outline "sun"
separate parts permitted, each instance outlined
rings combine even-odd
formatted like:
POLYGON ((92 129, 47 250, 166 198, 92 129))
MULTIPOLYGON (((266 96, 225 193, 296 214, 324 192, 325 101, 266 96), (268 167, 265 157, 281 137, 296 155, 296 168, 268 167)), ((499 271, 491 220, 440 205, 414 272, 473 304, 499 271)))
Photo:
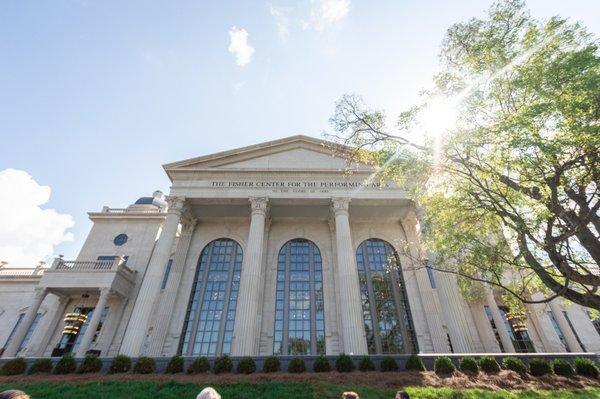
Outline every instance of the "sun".
POLYGON ((432 99, 426 106, 421 113, 419 120, 419 124, 423 130, 425 135, 434 139, 437 140, 443 137, 447 132, 455 127, 458 117, 458 113, 456 101, 451 98, 438 96, 432 99))

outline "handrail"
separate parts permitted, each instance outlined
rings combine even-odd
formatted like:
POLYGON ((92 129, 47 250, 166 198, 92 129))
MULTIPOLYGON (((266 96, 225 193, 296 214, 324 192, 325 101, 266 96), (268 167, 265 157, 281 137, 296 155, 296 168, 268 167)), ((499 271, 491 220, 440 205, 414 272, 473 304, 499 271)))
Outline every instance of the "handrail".
POLYGON ((69 261, 59 257, 55 259, 50 270, 71 271, 103 270, 117 270, 124 267, 126 261, 124 256, 117 256, 113 259, 109 260, 69 261))
POLYGON ((65 261, 63 260, 56 265, 56 270, 108 270, 112 269, 114 261, 110 260, 111 261, 65 261))
POLYGON ((30 277, 41 276, 47 268, 22 268, 4 267, 0 267, 0 277, 30 277))
POLYGON ((112 208, 105 206, 104 208, 103 206, 101 213, 121 214, 128 213, 143 213, 141 214, 150 213, 165 213, 165 210, 161 208, 153 209, 119 208, 112 208))

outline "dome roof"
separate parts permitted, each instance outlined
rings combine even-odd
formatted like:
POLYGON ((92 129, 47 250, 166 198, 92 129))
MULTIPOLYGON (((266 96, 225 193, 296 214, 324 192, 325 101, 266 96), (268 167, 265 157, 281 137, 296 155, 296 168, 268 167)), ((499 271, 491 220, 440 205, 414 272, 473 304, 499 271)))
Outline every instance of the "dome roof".
POLYGON ((166 207, 167 205, 166 201, 156 197, 141 197, 133 204, 138 205, 152 205, 156 206, 160 208, 166 207))

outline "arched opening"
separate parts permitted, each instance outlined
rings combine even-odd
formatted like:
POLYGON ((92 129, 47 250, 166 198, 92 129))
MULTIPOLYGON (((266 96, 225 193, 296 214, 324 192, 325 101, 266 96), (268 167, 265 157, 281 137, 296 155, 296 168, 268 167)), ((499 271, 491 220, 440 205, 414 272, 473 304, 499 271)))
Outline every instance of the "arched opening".
POLYGON ((200 256, 194 279, 179 348, 179 353, 188 356, 217 356, 230 353, 237 303, 243 256, 240 245, 236 241, 226 238, 211 241, 203 250, 200 256))
POLYGON ((304 355, 325 354, 325 346, 324 305, 322 275, 322 261, 319 249, 313 242, 305 239, 293 239, 284 244, 278 253, 275 317, 273 353, 277 355, 304 355))
POLYGON ((359 278, 364 325, 366 333, 369 354, 408 353, 413 353, 417 351, 417 344, 404 282, 398 256, 396 252, 388 242, 378 239, 368 239, 361 243, 357 250, 356 256, 359 278))

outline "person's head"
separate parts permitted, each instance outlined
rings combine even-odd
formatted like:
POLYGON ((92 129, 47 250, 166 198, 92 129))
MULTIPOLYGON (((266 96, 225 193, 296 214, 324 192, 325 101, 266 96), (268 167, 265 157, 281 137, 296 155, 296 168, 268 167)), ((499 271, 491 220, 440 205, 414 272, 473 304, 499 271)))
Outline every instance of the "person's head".
POLYGON ((196 399, 221 399, 221 397, 217 392, 216 390, 210 387, 206 387, 208 388, 203 389, 198 395, 196 399))
POLYGON ((9 390, 1 392, 0 393, 0 399, 30 399, 29 394, 28 396, 25 392, 18 390, 9 390))
POLYGON ((347 392, 343 392, 342 397, 342 399, 359 399, 359 395, 355 392, 349 391, 347 392))
POLYGON ((395 399, 410 399, 410 398, 409 394, 403 391, 398 391, 395 399))

